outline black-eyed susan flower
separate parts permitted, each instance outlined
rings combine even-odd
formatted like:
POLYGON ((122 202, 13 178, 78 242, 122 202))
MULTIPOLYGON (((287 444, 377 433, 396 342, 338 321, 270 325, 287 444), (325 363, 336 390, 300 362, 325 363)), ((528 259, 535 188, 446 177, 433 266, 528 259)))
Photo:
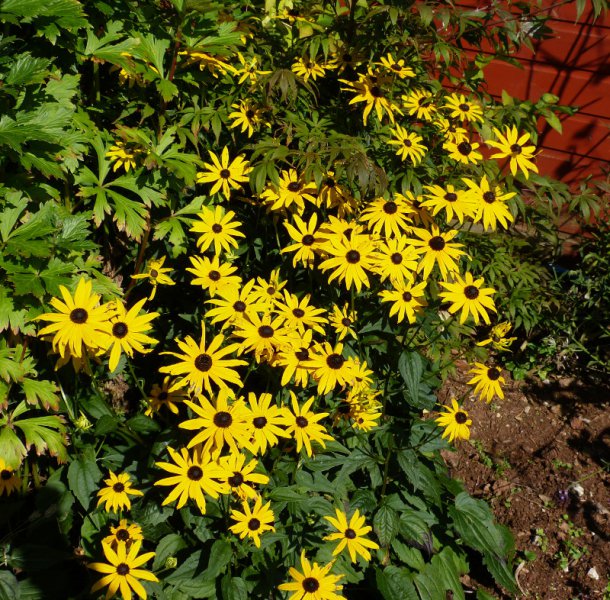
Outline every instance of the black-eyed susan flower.
POLYGON ((257 276, 256 282, 252 290, 252 299, 266 304, 271 309, 277 300, 281 300, 281 291, 286 286, 286 282, 281 280, 279 269, 275 269, 271 271, 268 280, 257 276))
POLYGON ((213 403, 201 395, 197 397, 197 403, 188 400, 184 401, 194 412, 197 417, 181 422, 179 427, 183 429, 198 431, 188 444, 188 449, 202 443, 202 452, 208 452, 217 457, 226 444, 230 451, 237 454, 243 448, 247 447, 250 438, 251 426, 248 409, 241 398, 230 401, 230 393, 226 390, 221 390, 213 403))
POLYGON ((325 316, 326 312, 324 309, 317 308, 309 304, 311 298, 311 294, 305 294, 301 299, 284 289, 282 301, 276 301, 275 312, 284 319, 283 327, 290 329, 296 329, 299 333, 303 333, 308 327, 323 335, 325 331, 323 325, 329 322, 325 316))
POLYGON ((180 389, 171 390, 172 379, 166 375, 161 385, 154 383, 148 396, 148 405, 145 412, 145 416, 151 416, 155 413, 159 412, 162 407, 165 407, 174 414, 179 414, 178 404, 183 402, 187 395, 185 391, 180 389))
POLYGON ((444 107, 450 111, 449 116, 454 119, 465 120, 471 122, 483 122, 483 112, 480 105, 468 99, 463 94, 453 93, 446 97, 446 101, 444 107))
POLYGON ((301 333, 297 332, 291 340, 290 346, 285 346, 274 356, 272 364, 283 369, 281 385, 287 385, 294 377, 294 383, 302 387, 306 387, 310 376, 310 368, 307 363, 310 357, 309 350, 312 343, 313 330, 309 329, 301 333))
POLYGON ((452 406, 443 406, 444 411, 435 421, 437 424, 445 429, 442 435, 443 438, 448 437, 450 442, 456 440, 468 440, 470 437, 470 428, 472 421, 469 417, 468 412, 461 408, 454 397, 451 401, 452 406))
POLYGON ((383 290, 379 293, 382 302, 391 302, 390 315, 391 317, 395 316, 399 324, 406 318, 410 324, 414 323, 418 316, 422 314, 427 302, 424 297, 426 285, 426 281, 415 284, 412 278, 401 281, 394 281, 392 290, 383 290))
POLYGON ((305 209, 305 200, 317 205, 317 191, 314 184, 306 181, 295 169, 282 170, 280 176, 279 187, 273 184, 267 187, 261 194, 261 198, 266 205, 273 211, 279 211, 288 209, 294 210, 300 215, 305 209))
POLYGON ((240 128, 241 133, 247 133, 248 138, 252 137, 255 128, 257 128, 263 122, 261 109, 259 108, 248 100, 243 100, 238 103, 233 103, 230 107, 235 109, 234 111, 229 113, 228 118, 232 120, 230 127, 231 129, 240 128))
POLYGON ((520 135, 515 125, 510 128, 506 127, 504 135, 496 128, 492 128, 497 141, 491 140, 486 140, 486 144, 501 151, 491 155, 491 158, 504 158, 508 157, 510 161, 509 167, 512 174, 516 176, 518 169, 522 172, 526 179, 529 179, 529 172, 532 171, 538 174, 538 168, 530 159, 534 158, 534 154, 536 149, 534 145, 525 145, 530 138, 530 133, 525 133, 520 135))
POLYGON ((486 176, 482 177, 480 184, 464 177, 463 180, 469 188, 470 195, 474 203, 474 210, 473 222, 482 222, 485 230, 496 231, 498 222, 506 229, 509 223, 514 221, 514 217, 505 202, 515 196, 516 192, 509 192, 503 193, 499 185, 492 188, 486 176))
POLYGON ((63 301, 58 298, 51 298, 50 305, 59 312, 53 313, 45 313, 38 316, 36 320, 51 321, 50 325, 44 327, 37 333, 40 337, 50 334, 54 334, 52 342, 53 350, 63 358, 68 350, 71 356, 82 358, 86 348, 95 350, 104 346, 106 334, 104 330, 106 322, 111 314, 108 305, 99 305, 100 295, 92 292, 92 282, 80 277, 73 297, 68 289, 64 285, 59 286, 63 301))
POLYGON ((452 314, 461 311, 459 319, 460 323, 464 323, 470 314, 477 326, 481 317, 486 324, 490 324, 488 311, 496 311, 494 303, 491 297, 496 291, 492 288, 482 288, 484 281, 482 277, 475 280, 470 272, 466 272, 464 279, 458 274, 454 274, 452 282, 440 282, 440 284, 446 291, 440 292, 439 296, 443 301, 451 303, 448 311, 452 314))
POLYGON ((452 184, 447 184, 444 188, 438 185, 424 186, 426 192, 422 206, 430 209, 433 216, 435 216, 443 209, 446 215, 446 222, 449 223, 456 217, 461 224, 466 217, 474 216, 476 208, 476 204, 470 193, 465 190, 456 189, 452 184))
POLYGON ((415 211, 407 204, 396 198, 390 200, 380 197, 374 200, 367 205, 360 216, 359 221, 367 223, 367 227, 373 234, 378 235, 382 234, 386 237, 398 237, 404 234, 410 227, 411 219, 410 215, 415 211))
POLYGON ((352 81, 341 79, 339 81, 348 86, 341 89, 357 94, 349 101, 349 105, 361 102, 365 102, 365 107, 363 113, 363 124, 366 125, 371 111, 374 109, 378 119, 381 123, 384 113, 387 114, 391 122, 395 123, 395 114, 402 114, 400 108, 392 101, 388 97, 387 92, 390 87, 391 79, 369 68, 367 75, 358 75, 358 81, 352 81))
POLYGON ((354 375, 353 362, 343 356, 343 343, 338 343, 333 347, 327 341, 313 346, 309 359, 306 365, 312 370, 312 376, 318 383, 318 394, 323 395, 333 390, 338 385, 343 386, 349 383, 352 379, 354 375))
POLYGON ((403 236, 395 238, 390 238, 379 244, 377 251, 377 257, 374 269, 383 282, 387 279, 391 281, 403 281, 411 278, 418 266, 418 254, 407 238, 403 236))
POLYGON ((292 218, 293 223, 288 222, 288 220, 284 220, 284 226, 287 230, 291 238, 294 242, 281 250, 282 255, 289 252, 295 252, 292 263, 295 268, 300 262, 304 267, 312 268, 316 256, 315 251, 318 240, 316 237, 317 223, 317 214, 314 212, 307 223, 296 214, 292 218))
POLYGON ((236 523, 228 528, 242 539, 247 537, 252 539, 257 548, 260 548, 260 536, 267 531, 275 531, 274 522, 275 516, 271 508, 270 501, 263 505, 263 499, 259 496, 257 496, 252 510, 247 499, 242 502, 242 512, 234 509, 231 513, 231 517, 236 523))
POLYGON ((232 189, 236 190, 241 188, 243 183, 248 182, 248 176, 252 169, 248 161, 241 155, 230 161, 228 147, 225 146, 221 153, 220 158, 210 150, 209 153, 212 163, 203 163, 207 170, 197 173, 197 183, 212 183, 213 185, 210 191, 211 195, 221 191, 228 200, 232 189))
POLYGON ((241 66, 234 69, 234 76, 239 77, 238 84, 242 84, 247 82, 251 85, 256 84, 260 77, 271 73, 271 71, 263 70, 259 69, 259 58, 255 56, 245 58, 240 51, 236 55, 241 66))
POLYGON ((198 219, 193 224, 190 231, 200 234, 196 243, 202 253, 205 252, 213 245, 215 255, 219 255, 223 251, 230 252, 232 248, 238 248, 238 243, 237 238, 245 238, 244 234, 239 229, 241 222, 234 220, 235 214, 233 211, 225 211, 220 205, 213 207, 204 207, 201 213, 197 215, 198 219))
POLYGON ((217 499, 221 493, 228 493, 227 486, 218 481, 225 473, 208 452, 194 450, 192 455, 184 448, 178 453, 172 448, 168 446, 168 451, 174 463, 156 462, 156 466, 172 475, 154 482, 156 486, 174 486, 161 505, 165 506, 177 500, 176 508, 180 510, 189 500, 194 500, 202 515, 206 513, 206 495, 217 499))
POLYGON ((372 375, 373 377, 373 371, 368 368, 367 360, 360 360, 358 357, 347 359, 351 361, 351 375, 348 384, 351 388, 351 392, 355 394, 370 388, 373 382, 372 375))
POLYGON ((107 563, 91 563, 87 567, 105 575, 91 587, 92 594, 107 586, 106 599, 110 599, 119 591, 124 600, 131 600, 133 590, 141 600, 146 600, 147 594, 139 580, 158 582, 158 578, 152 572, 140 568, 155 555, 154 551, 138 555, 141 548, 141 541, 136 541, 129 548, 124 544, 119 544, 115 552, 109 544, 101 544, 107 563))
POLYGON ((326 441, 332 441, 333 437, 326 433, 326 428, 318 422, 329 415, 329 413, 315 413, 310 410, 316 397, 311 397, 303 406, 299 406, 296 394, 290 391, 292 411, 287 407, 283 407, 284 420, 286 427, 286 432, 294 438, 297 444, 296 449, 299 453, 304 446, 308 456, 312 457, 313 453, 312 442, 316 442, 324 448, 326 447, 326 441))
POLYGON ((448 151, 449 157, 459 162, 467 165, 470 164, 478 164, 483 158, 482 154, 476 150, 480 147, 479 143, 469 140, 464 140, 458 143, 448 141, 443 144, 443 148, 448 151))
POLYGON ((396 153, 403 161, 410 160, 414 166, 419 164, 427 152, 428 148, 422 144, 423 138, 417 134, 409 131, 397 124, 395 128, 390 130, 392 134, 393 138, 387 141, 388 145, 397 146, 396 153))
POLYGON ((303 550, 301 554, 301 572, 292 566, 288 571, 293 581, 279 585, 278 589, 293 593, 289 596, 289 600, 345 600, 342 591, 342 585, 337 583, 343 578, 343 574, 337 575, 329 574, 333 564, 332 562, 324 566, 320 566, 317 562, 310 563, 303 550))
POLYGON ((221 334, 216 335, 206 349, 205 323, 202 323, 202 336, 199 344, 189 335, 183 341, 175 339, 182 353, 172 352, 162 352, 180 359, 178 363, 160 368, 160 372, 179 377, 169 390, 173 390, 188 386, 189 390, 195 393, 199 393, 205 388, 211 395, 212 391, 211 382, 222 389, 227 388, 229 383, 238 386, 242 385, 241 379, 235 367, 247 364, 244 360, 225 358, 239 349, 239 345, 234 343, 222 348, 225 337, 221 334))
POLYGON ((458 144, 469 139, 467 130, 459 126, 456 122, 437 115, 433 123, 442 133, 446 142, 451 142, 458 144))
POLYGON ((131 510, 131 501, 129 496, 143 496, 142 492, 132 487, 130 476, 127 472, 116 475, 113 471, 109 471, 109 478, 104 480, 107 487, 101 489, 97 494, 99 497, 97 507, 104 503, 106 512, 122 510, 124 509, 131 510))
POLYGON ((245 319, 238 323, 232 335, 243 340, 239 345, 240 353, 246 351, 253 352, 257 362, 264 360, 271 360, 276 351, 292 345, 292 340, 295 332, 292 332, 283 326, 284 321, 283 317, 279 316, 274 317, 268 313, 260 316, 254 312, 248 319, 245 319))
POLYGON ((511 344, 518 338, 514 337, 506 337, 512 326, 511 322, 502 322, 493 326, 490 331, 488 338, 477 343, 477 346, 485 346, 491 344, 494 349, 500 352, 509 351, 511 344))
POLYGON ((238 268, 229 263, 220 263, 219 256, 213 256, 212 258, 195 256, 188 258, 193 266, 185 269, 196 276, 191 282, 192 285, 200 285, 203 289, 207 289, 212 298, 222 289, 228 287, 239 287, 241 283, 241 277, 234 274, 238 268))
POLYGON ((110 545, 112 549, 116 551, 119 544, 125 544, 128 548, 134 542, 143 540, 142 529, 137 523, 130 523, 125 519, 121 519, 118 525, 110 527, 111 534, 102 539, 103 543, 110 545))
POLYGON ((104 331, 108 334, 103 341, 103 347, 109 354, 109 368, 111 372, 116 371, 121 354, 125 353, 128 357, 132 358, 135 351, 144 355, 152 350, 144 345, 155 345, 159 342, 145 334, 152 329, 151 321, 158 317, 160 313, 154 312, 139 315, 140 311, 147 300, 143 298, 127 311, 122 301, 113 302, 113 316, 104 325, 104 331))
POLYGON ((456 230, 450 230, 442 233, 436 225, 432 225, 430 230, 419 228, 412 228, 412 231, 418 239, 410 239, 410 243, 417 247, 417 251, 420 256, 420 261, 418 267, 418 272, 423 271, 423 278, 427 279, 432 270, 436 264, 439 268, 443 279, 447 278, 448 274, 458 272, 458 265, 456 261, 466 253, 461 250, 462 244, 451 242, 459 232, 456 230))
POLYGON ((400 59, 396 60, 390 52, 386 56, 381 58, 379 64, 387 69, 389 73, 397 76, 401 79, 409 78, 415 76, 413 69, 407 66, 404 59, 400 59))
POLYGON ((293 72, 305 82, 307 82, 310 78, 315 81, 319 78, 324 77, 328 69, 330 68, 328 64, 324 64, 306 57, 301 57, 296 60, 291 67, 292 72, 293 72))
POLYGON ((14 469, 10 468, 9 466, 1 456, 0 459, 0 496, 5 495, 9 496, 14 492, 18 490, 21 485, 21 480, 16 474, 14 469))
POLYGON ((284 438, 289 437, 283 427, 285 420, 282 408, 273 403, 271 394, 267 393, 262 393, 258 398, 253 392, 248 393, 249 418, 251 427, 251 438, 249 447, 253 454, 257 454, 264 455, 268 449, 278 444, 280 438, 284 438))
MULTIPOLYGON (((368 405, 364 403, 359 402, 352 404, 351 415, 353 429, 354 428, 366 432, 371 430, 379 425, 379 421, 382 415, 382 409, 378 402, 376 405, 368 405)), ((362 393, 358 396, 361 397, 362 393)))
POLYGON ((416 89, 402 96, 403 106, 409 115, 414 116, 418 119, 429 122, 434 119, 438 109, 434 101, 434 96, 432 92, 422 89, 416 89))
POLYGON ((348 522, 346 513, 338 509, 335 509, 335 516, 326 516, 324 517, 337 531, 323 538, 328 541, 339 541, 333 552, 334 557, 346 548, 352 562, 356 562, 359 554, 366 562, 370 561, 371 557, 370 549, 380 549, 378 544, 365 537, 372 530, 371 526, 365 525, 365 517, 361 515, 357 508, 348 522))
POLYGON ((255 499, 259 496, 255 486, 260 485, 266 485, 269 481, 269 477, 262 473, 254 472, 259 465, 258 459, 250 459, 246 465, 246 455, 241 452, 237 453, 233 452, 228 455, 220 457, 218 463, 222 468, 224 472, 220 479, 232 493, 236 494, 241 500, 245 500, 246 498, 255 499))
POLYGON ((179 52, 179 56, 185 56, 188 64, 198 63, 200 71, 208 70, 216 79, 219 75, 224 75, 228 73, 235 73, 235 68, 220 58, 219 58, 208 53, 192 49, 189 49, 179 52))
POLYGON ((121 141, 116 141, 104 155, 112 160, 110 162, 114 162, 113 171, 115 172, 122 166, 127 174, 131 169, 135 169, 136 165, 136 157, 139 152, 137 149, 129 148, 125 142, 121 141))
POLYGON ((504 399, 504 393, 501 386, 505 381, 500 368, 496 366, 487 366, 482 363, 475 362, 475 367, 468 371, 475 376, 466 383, 475 386, 474 393, 479 395, 480 399, 484 399, 489 404, 495 396, 504 399))
POLYGON ((323 272, 332 270, 328 280, 330 284, 335 278, 344 283, 348 290, 354 286, 359 293, 363 287, 370 287, 369 279, 366 271, 373 269, 376 260, 375 243, 367 236, 352 234, 348 240, 344 236, 329 236, 323 250, 331 257, 323 261, 319 267, 323 272))
POLYGON ((254 297, 253 290, 256 281, 252 278, 241 287, 231 286, 227 286, 219 289, 215 298, 210 299, 207 303, 212 305, 216 308, 208 309, 205 317, 210 319, 212 323, 223 323, 222 330, 229 326, 238 326, 245 319, 247 320, 254 313, 263 313, 268 309, 268 305, 266 301, 262 301, 259 297, 254 297))
POLYGON ((346 303, 341 309, 338 305, 333 305, 333 312, 329 319, 331 325, 337 334, 337 341, 341 341, 348 335, 354 339, 357 339, 357 335, 354 327, 357 321, 357 312, 350 309, 349 304, 346 303))
POLYGON ((162 267, 166 257, 162 256, 161 258, 152 260, 148 262, 145 272, 137 274, 131 276, 131 278, 136 280, 141 279, 148 279, 153 287, 148 300, 152 300, 155 296, 158 285, 175 285, 175 282, 166 274, 172 272, 171 268, 162 267))
POLYGON ((337 213, 340 218, 344 217, 355 212, 357 205, 356 201, 349 191, 339 184, 333 171, 328 171, 322 179, 318 196, 320 206, 324 205, 328 208, 333 209, 337 208, 337 213))
POLYGON ((318 248, 322 255, 332 254, 332 250, 333 242, 349 243, 352 238, 357 242, 362 239, 370 240, 364 226, 355 221, 344 219, 329 215, 327 221, 322 223, 318 230, 318 234, 320 241, 318 248))

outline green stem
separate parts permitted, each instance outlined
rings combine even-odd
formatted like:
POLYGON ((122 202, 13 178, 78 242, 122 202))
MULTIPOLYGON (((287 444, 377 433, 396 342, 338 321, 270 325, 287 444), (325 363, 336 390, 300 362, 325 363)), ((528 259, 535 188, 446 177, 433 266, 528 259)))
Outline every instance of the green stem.
POLYGON ((127 357, 127 364, 131 375, 135 382, 137 387, 141 394, 143 400, 146 404, 148 401, 148 396, 142 386, 139 380, 136 376, 131 360, 127 357))

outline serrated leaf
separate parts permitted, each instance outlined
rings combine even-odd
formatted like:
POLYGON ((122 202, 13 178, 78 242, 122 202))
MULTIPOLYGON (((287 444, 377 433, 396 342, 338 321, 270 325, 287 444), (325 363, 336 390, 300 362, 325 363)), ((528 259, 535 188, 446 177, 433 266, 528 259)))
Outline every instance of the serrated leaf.
POLYGON ((7 425, 0 426, 0 456, 2 456, 5 462, 10 468, 15 469, 19 467, 27 453, 27 449, 11 427, 7 425))
POLYGON ((44 79, 51 61, 41 58, 34 58, 28 53, 24 53, 19 55, 12 60, 11 67, 4 80, 5 84, 11 86, 29 85, 42 82, 44 79))
POLYGON ((465 597, 463 588, 460 581, 460 576, 467 571, 467 565, 464 564, 450 547, 445 547, 439 553, 434 555, 423 571, 415 576, 414 581, 416 587, 421 597, 427 600, 446 600, 449 592, 452 596, 455 600, 464 600, 465 597))
POLYGON ((24 378, 22 382, 22 388, 28 404, 41 406, 48 410, 58 410, 59 406, 59 397, 56 393, 60 390, 55 383, 47 380, 36 380, 29 378, 24 378))
POLYGON ((412 573, 407 569, 390 565, 383 570, 376 570, 376 581, 378 590, 385 600, 419 600, 419 597, 412 582, 412 573))
POLYGON ((71 491, 76 497, 85 510, 89 509, 92 494, 98 490, 103 477, 102 473, 94 461, 83 457, 79 457, 70 464, 68 468, 68 480, 71 491))
POLYGON ((19 591, 17 578, 9 571, 3 569, 0 573, 0 600, 20 600, 19 595, 19 591))
POLYGON ((424 360, 418 352, 410 352, 404 351, 400 356, 398 362, 398 369, 408 389, 410 399, 416 408, 419 404, 419 394, 420 384, 424 370, 424 360))
POLYGON ((156 552, 152 568, 155 571, 163 567, 168 557, 172 556, 181 549, 186 547, 186 543, 179 534, 171 533, 162 538, 157 545, 155 552, 156 552))
POLYGON ((399 528, 399 519, 398 514, 394 509, 387 505, 383 505, 377 512, 373 520, 373 524, 374 530, 379 540, 380 546, 389 546, 397 533, 399 528))
POLYGON ((246 584, 243 579, 236 577, 232 577, 228 574, 223 579, 221 583, 222 599, 225 600, 248 600, 249 596, 246 584))
POLYGON ((35 417, 13 421, 13 426, 18 427, 24 434, 26 448, 34 447, 38 455, 48 452, 51 456, 55 456, 59 462, 63 462, 67 461, 67 449, 66 428, 60 417, 53 415, 41 417, 35 417))

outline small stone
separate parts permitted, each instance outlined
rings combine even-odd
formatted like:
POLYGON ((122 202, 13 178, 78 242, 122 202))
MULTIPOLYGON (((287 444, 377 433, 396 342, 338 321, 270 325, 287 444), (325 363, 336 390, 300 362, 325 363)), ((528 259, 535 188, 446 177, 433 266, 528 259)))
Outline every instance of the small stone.
POLYGON ((582 500, 585 494, 584 488, 578 483, 576 482, 571 484, 568 488, 568 490, 572 496, 576 497, 577 499, 582 500))
POLYGON ((595 580, 599 580, 599 575, 595 567, 592 567, 587 573, 587 577, 588 577, 595 580))

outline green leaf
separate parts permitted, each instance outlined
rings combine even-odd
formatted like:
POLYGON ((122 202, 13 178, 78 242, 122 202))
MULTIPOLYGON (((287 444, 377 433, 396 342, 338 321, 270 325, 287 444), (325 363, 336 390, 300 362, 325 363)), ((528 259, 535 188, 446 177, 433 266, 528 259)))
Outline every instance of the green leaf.
POLYGON ((407 569, 390 565, 383 570, 376 570, 376 581, 378 590, 385 600, 420 600, 412 581, 412 573, 407 569))
POLYGON ((28 403, 32 405, 40 405, 47 410, 51 409, 58 410, 59 406, 59 397, 57 393, 59 389, 55 383, 47 380, 36 380, 28 378, 24 378, 22 382, 22 388, 28 403))
POLYGON ((399 519, 398 514, 394 509, 387 505, 382 505, 376 514, 373 520, 373 524, 374 530, 379 540, 380 546, 389 546, 397 533, 399 528, 399 519))
POLYGON ((51 61, 41 58, 34 58, 28 53, 24 53, 14 58, 11 67, 4 80, 5 85, 16 86, 33 84, 42 82, 44 79, 51 61))
POLYGON ((66 427, 59 416, 53 415, 42 417, 35 417, 14 421, 13 425, 21 429, 25 437, 26 448, 30 449, 34 445, 37 454, 40 455, 47 451, 50 455, 54 456, 61 462, 65 462, 68 458, 66 448, 67 444, 66 431, 66 427))
POLYGON ((19 591, 17 578, 9 571, 3 569, 0 573, 0 600, 19 600, 19 591))
POLYGON ((180 535, 173 533, 171 533, 162 538, 159 542, 156 548, 156 552, 152 568, 155 571, 163 567, 167 559, 172 556, 187 545, 180 535))
POLYGON ((421 461, 417 453, 412 450, 403 450, 397 453, 397 458, 399 465, 406 475, 409 482, 416 490, 422 491, 427 498, 437 505, 441 505, 441 485, 435 473, 425 465, 421 461))
POLYGON ((415 576, 414 582, 421 597, 427 600, 445 600, 448 596, 448 592, 452 592, 452 597, 456 600, 464 600, 465 597, 463 588, 460 581, 460 576, 467 571, 467 565, 455 553, 450 547, 445 547, 439 553, 434 555, 423 571, 415 576))
POLYGON ((419 400, 419 394, 420 384, 424 370, 424 359, 416 352, 410 352, 404 351, 400 356, 398 362, 398 369, 405 383, 406 383, 410 398, 414 406, 418 408, 419 400))
POLYGON ((88 511, 91 501, 91 495, 99 489, 103 476, 95 461, 90 458, 80 457, 71 463, 68 468, 68 481, 72 492, 76 497, 84 508, 88 511))
POLYGON ((562 124, 557 115, 549 111, 547 112, 545 111, 543 115, 547 123, 555 130, 559 133, 562 134, 563 131, 562 124))
POLYGON ((52 18, 54 23, 61 27, 68 29, 72 29, 87 26, 87 22, 84 16, 82 4, 76 0, 46 0, 42 2, 39 0, 4 0, 0 6, 0 17, 5 18, 9 15, 13 15, 24 19, 24 22, 29 22, 33 19, 42 17, 47 18, 52 18))
POLYGON ((141 414, 133 417, 126 422, 127 426, 132 430, 137 433, 148 434, 157 432, 161 429, 158 423, 151 418, 141 414))
POLYGON ((13 469, 17 469, 26 455, 27 451, 24 445, 11 427, 6 425, 0 427, 0 456, 2 456, 6 464, 13 469))
POLYGON ((248 600, 250 597, 248 593, 246 584, 243 579, 236 577, 231 577, 228 573, 222 580, 221 584, 222 598, 224 600, 248 600))

